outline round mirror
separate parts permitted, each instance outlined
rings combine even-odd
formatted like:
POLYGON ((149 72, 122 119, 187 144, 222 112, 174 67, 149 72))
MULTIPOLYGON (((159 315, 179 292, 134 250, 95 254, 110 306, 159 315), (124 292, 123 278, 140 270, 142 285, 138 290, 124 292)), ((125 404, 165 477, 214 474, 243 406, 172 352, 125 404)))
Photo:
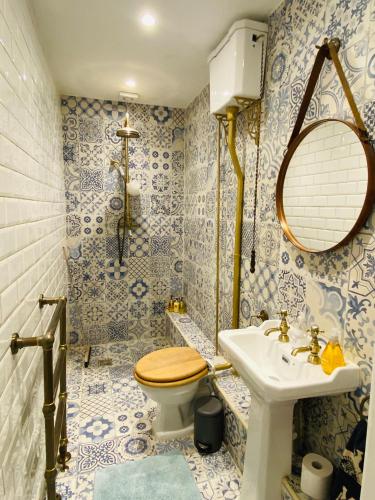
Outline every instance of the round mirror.
POLYGON ((364 223, 371 210, 375 195, 374 177, 375 155, 370 143, 363 139, 363 133, 351 123, 332 119, 313 123, 304 129, 289 146, 279 173, 276 196, 278 217, 289 240, 299 248, 309 252, 321 252, 339 247, 349 241, 364 223))

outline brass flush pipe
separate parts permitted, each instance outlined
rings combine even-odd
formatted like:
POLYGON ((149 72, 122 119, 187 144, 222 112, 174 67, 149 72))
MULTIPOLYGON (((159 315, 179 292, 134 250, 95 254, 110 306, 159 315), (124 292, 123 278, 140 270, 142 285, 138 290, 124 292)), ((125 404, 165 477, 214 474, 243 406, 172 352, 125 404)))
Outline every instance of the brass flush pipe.
POLYGON ((223 361, 223 362, 216 365, 215 365, 208 363, 209 367, 209 377, 212 377, 214 380, 217 376, 217 372, 219 372, 231 369, 233 373, 234 372, 234 368, 233 368, 232 364, 224 360, 223 361))
POLYGON ((239 326, 239 309, 240 287, 241 246, 242 234, 243 205, 244 193, 244 176, 239 161, 236 150, 236 135, 237 115, 240 109, 234 105, 226 108, 226 116, 228 125, 227 142, 232 161, 237 178, 237 192, 236 209, 235 232, 234 253, 233 257, 234 261, 233 292, 233 298, 232 307, 233 311, 232 322, 232 328, 236 330, 239 326))
POLYGON ((224 362, 224 363, 214 366, 214 368, 215 372, 220 371, 226 370, 232 368, 232 364, 228 362, 224 362))
POLYGON ((217 152, 217 160, 216 199, 217 203, 216 208, 216 291, 215 289, 216 300, 215 337, 215 351, 218 355, 219 344, 218 346, 219 321, 219 313, 220 291, 220 222, 221 200, 221 181, 220 177, 221 157, 221 130, 223 115, 217 115, 217 152))

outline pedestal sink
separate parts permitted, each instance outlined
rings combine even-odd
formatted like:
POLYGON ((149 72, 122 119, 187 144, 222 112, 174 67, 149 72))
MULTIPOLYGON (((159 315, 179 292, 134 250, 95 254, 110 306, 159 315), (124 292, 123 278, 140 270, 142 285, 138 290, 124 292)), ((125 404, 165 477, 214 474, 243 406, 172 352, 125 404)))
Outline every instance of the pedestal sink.
POLYGON ((270 320, 265 322, 259 327, 253 327, 237 330, 227 330, 219 333, 219 344, 225 356, 233 365, 249 388, 251 397, 244 471, 241 492, 241 500, 279 500, 281 496, 281 479, 291 473, 293 414, 293 408, 297 399, 331 395, 352 391, 360 384, 360 372, 358 366, 348 362, 345 367, 338 368, 329 376, 324 373, 320 365, 316 366, 307 362, 308 353, 300 354, 296 357, 292 356, 293 342, 283 343, 278 341, 277 334, 273 333, 268 337, 263 334, 266 329, 279 325, 280 321, 270 320))

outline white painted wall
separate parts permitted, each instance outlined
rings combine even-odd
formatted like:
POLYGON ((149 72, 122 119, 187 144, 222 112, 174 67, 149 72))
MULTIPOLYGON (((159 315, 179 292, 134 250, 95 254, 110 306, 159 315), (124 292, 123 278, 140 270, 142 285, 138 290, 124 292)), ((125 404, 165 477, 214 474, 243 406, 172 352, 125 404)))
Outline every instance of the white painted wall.
POLYGON ((29 13, 27 0, 0 0, 0 498, 10 500, 21 498, 33 499, 39 497, 43 485, 44 451, 43 447, 44 423, 41 408, 43 396, 42 387, 42 361, 40 348, 28 348, 13 357, 9 351, 9 340, 13 331, 25 336, 38 335, 44 333, 54 307, 39 310, 37 300, 40 293, 53 294, 65 292, 65 270, 62 248, 65 236, 65 213, 59 99, 44 60, 29 13))

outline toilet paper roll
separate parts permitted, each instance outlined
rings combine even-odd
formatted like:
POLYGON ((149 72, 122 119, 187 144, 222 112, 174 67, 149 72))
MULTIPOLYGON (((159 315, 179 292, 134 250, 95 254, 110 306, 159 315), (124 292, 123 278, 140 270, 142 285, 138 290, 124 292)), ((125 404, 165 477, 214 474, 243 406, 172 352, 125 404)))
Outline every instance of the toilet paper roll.
POLYGON ((320 455, 313 453, 311 453, 304 456, 302 463, 301 482, 301 490, 306 494, 317 500, 325 500, 328 498, 332 479, 333 467, 330 461, 320 455))

